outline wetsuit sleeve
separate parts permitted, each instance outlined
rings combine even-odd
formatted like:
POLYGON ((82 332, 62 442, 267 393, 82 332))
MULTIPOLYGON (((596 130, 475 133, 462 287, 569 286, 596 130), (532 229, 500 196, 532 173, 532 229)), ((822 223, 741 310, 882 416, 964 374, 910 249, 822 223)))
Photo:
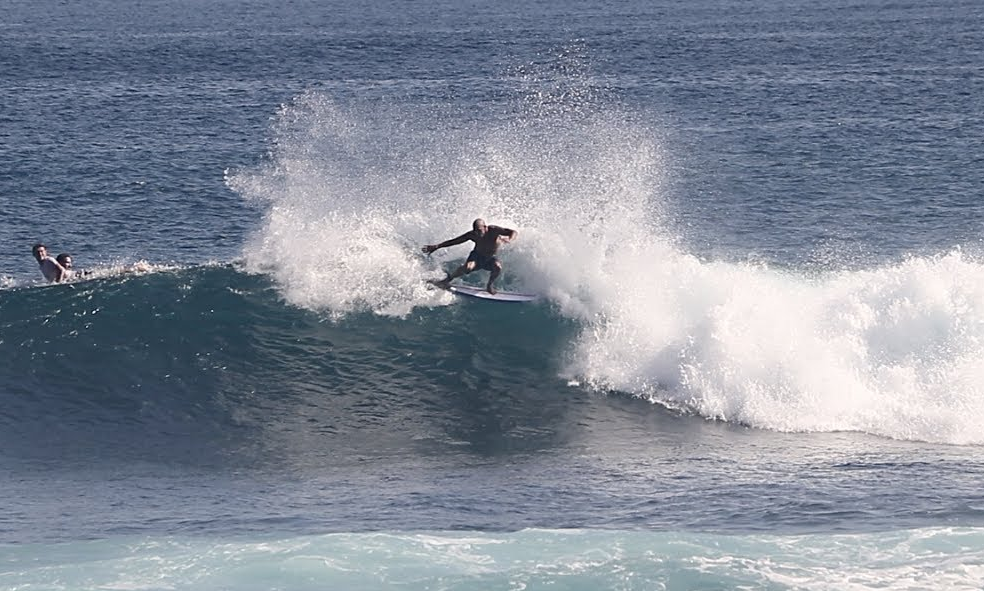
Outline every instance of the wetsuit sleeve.
POLYGON ((507 236, 512 237, 515 233, 515 231, 511 229, 492 225, 488 226, 489 231, 494 232, 496 236, 507 236))
POLYGON ((472 238, 472 232, 467 232, 455 238, 447 240, 437 245, 439 249, 460 244, 466 242, 472 238))

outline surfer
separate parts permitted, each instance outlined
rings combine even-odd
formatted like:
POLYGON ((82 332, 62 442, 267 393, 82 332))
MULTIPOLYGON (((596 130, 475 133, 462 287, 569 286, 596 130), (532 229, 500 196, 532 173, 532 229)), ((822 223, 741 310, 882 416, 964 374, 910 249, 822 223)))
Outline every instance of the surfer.
POLYGON ((90 271, 74 269, 72 256, 68 253, 62 253, 56 256, 56 260, 65 270, 65 274, 63 280, 72 279, 70 278, 85 276, 89 274, 90 271))
POLYGON ((68 277, 67 270, 54 258, 48 255, 45 244, 38 243, 33 246, 32 252, 40 267, 41 272, 45 278, 50 282, 61 282, 68 277))
POLYGON ((452 239, 447 240, 438 244, 426 245, 422 248, 423 252, 429 254, 439 249, 464 243, 471 240, 476 244, 465 262, 443 280, 432 282, 437 286, 447 289, 452 281, 477 269, 489 270, 490 274, 486 288, 489 293, 494 295, 497 291, 492 287, 502 270, 502 265, 495 255, 501 242, 511 242, 519 235, 516 230, 486 224, 481 218, 474 220, 472 230, 452 239))

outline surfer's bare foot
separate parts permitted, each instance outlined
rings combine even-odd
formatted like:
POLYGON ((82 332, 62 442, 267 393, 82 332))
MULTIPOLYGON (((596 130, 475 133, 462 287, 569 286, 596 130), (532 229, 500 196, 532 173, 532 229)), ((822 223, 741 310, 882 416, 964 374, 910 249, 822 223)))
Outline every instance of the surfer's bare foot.
POLYGON ((492 285, 487 285, 486 291, 487 290, 490 294, 494 295, 497 293, 495 289, 492 285))

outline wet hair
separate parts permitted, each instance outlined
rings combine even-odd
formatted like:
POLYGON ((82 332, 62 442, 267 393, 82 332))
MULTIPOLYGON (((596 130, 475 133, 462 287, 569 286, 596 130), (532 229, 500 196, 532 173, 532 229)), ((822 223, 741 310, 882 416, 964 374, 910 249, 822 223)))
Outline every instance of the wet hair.
POLYGON ((61 253, 57 255, 56 260, 58 263, 64 267, 70 266, 65 263, 71 259, 71 254, 67 253, 61 253))
POLYGON ((481 218, 478 218, 473 221, 473 230, 477 230, 479 226, 484 226, 486 225, 485 221, 481 218))
POLYGON ((32 248, 32 254, 36 257, 38 257, 38 253, 42 248, 46 249, 46 246, 42 243, 36 243, 32 248))

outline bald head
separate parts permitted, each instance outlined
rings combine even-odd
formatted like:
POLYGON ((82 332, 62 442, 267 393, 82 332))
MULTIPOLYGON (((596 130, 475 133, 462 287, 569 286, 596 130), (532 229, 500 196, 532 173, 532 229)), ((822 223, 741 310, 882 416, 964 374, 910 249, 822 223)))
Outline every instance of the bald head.
POLYGON ((478 218, 473 221, 473 231, 480 235, 484 235, 487 229, 487 224, 482 218, 478 218))

